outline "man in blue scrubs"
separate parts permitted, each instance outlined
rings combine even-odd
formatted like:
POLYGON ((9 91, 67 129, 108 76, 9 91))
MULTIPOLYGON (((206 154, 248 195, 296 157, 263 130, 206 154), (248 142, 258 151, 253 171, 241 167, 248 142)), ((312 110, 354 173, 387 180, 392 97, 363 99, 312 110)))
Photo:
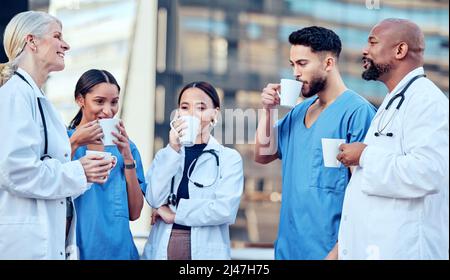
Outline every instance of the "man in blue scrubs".
POLYGON ((278 237, 275 243, 275 259, 315 259, 334 258, 337 253, 332 250, 337 241, 338 232, 345 189, 350 177, 350 170, 344 166, 336 168, 324 166, 321 138, 345 139, 346 143, 363 141, 376 109, 361 96, 346 87, 339 72, 338 63, 341 47, 341 41, 333 31, 322 27, 312 26, 293 32, 288 39, 291 44, 290 61, 295 78, 303 83, 302 94, 307 99, 293 108, 285 117, 274 125, 272 120, 276 117, 274 107, 280 103, 279 93, 280 84, 268 84, 261 94, 263 113, 258 124, 255 152, 255 162, 266 164, 278 159, 282 159, 282 199, 278 237))

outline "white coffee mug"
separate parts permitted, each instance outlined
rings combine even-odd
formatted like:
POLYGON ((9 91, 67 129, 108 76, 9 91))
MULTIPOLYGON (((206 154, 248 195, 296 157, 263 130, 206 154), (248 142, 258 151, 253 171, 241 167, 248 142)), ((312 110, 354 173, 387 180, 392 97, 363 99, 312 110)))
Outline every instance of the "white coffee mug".
POLYGON ((279 94, 280 98, 280 105, 283 106, 289 107, 293 107, 297 104, 297 100, 300 94, 302 89, 303 83, 299 81, 290 79, 281 79, 281 94, 279 94))
POLYGON ((339 148, 340 145, 345 143, 345 139, 338 139, 322 138, 321 140, 322 144, 323 158, 325 167, 338 168, 342 165, 341 164, 336 158, 340 151, 339 148))
MULTIPOLYGON (((189 147, 194 145, 197 137, 199 133, 200 123, 200 119, 194 116, 186 115, 188 116, 181 116, 180 118, 184 120, 186 122, 187 126, 183 131, 184 134, 180 137, 180 143, 184 146, 189 147)), ((170 123, 171 128, 174 129, 173 123, 177 120, 172 120, 170 123)))
POLYGON ((86 155, 89 155, 93 154, 98 156, 102 156, 105 158, 103 159, 108 159, 112 158, 114 163, 114 166, 111 168, 114 168, 117 163, 117 157, 113 155, 111 154, 113 153, 102 151, 90 150, 86 150, 86 155))
POLYGON ((118 125, 120 121, 119 119, 111 118, 109 119, 101 119, 100 118, 99 123, 103 131, 104 137, 103 135, 102 141, 104 146, 111 146, 115 145, 113 141, 118 139, 114 136, 112 134, 113 131, 119 134, 119 131, 116 125, 118 125))

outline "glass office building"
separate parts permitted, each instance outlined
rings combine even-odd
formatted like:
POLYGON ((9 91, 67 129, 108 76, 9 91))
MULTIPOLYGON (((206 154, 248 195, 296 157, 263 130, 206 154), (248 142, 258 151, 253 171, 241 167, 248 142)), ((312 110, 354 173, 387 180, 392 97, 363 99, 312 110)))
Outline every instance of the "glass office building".
MULTIPOLYGON (((299 0, 160 0, 158 14, 158 57, 156 102, 157 121, 156 140, 157 149, 167 143, 169 113, 175 106, 176 95, 180 86, 191 81, 202 80, 209 81, 219 89, 224 101, 222 126, 214 131, 225 144, 231 144, 239 150, 245 159, 245 194, 237 222, 232 231, 234 241, 269 243, 275 240, 281 194, 281 167, 279 162, 263 166, 253 162, 253 139, 256 127, 255 109, 260 107, 260 93, 267 83, 277 82, 282 78, 293 78, 289 62, 289 44, 287 39, 290 33, 306 26, 319 25, 332 29, 341 37, 343 48, 339 67, 347 86, 356 91, 378 106, 387 92, 382 83, 363 81, 361 77, 362 68, 361 57, 371 27, 384 18, 397 17, 410 19, 415 22, 424 30, 426 37, 425 68, 428 75, 448 96, 448 53, 448 1, 411 1, 317 0, 313 1, 299 0), (245 118, 245 125, 241 126, 245 131, 241 132, 237 123, 225 121, 226 109, 234 109, 231 113, 237 119, 240 113, 245 118), (225 141, 231 132, 234 141, 225 141)), ((286 112, 282 110, 280 117, 286 112)))

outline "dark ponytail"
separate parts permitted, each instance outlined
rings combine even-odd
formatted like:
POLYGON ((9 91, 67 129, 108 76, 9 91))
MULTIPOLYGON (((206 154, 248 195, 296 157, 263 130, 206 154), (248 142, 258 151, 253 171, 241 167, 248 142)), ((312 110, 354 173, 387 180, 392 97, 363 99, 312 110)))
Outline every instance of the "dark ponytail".
POLYGON ((69 128, 70 129, 75 129, 77 125, 78 126, 81 121, 83 113, 82 115, 82 109, 80 108, 78 112, 71 122, 70 121, 69 128))
MULTIPOLYGON (((102 83, 106 83, 113 84, 117 86, 119 93, 120 91, 120 87, 112 74, 105 70, 91 69, 82 74, 78 81, 76 85, 74 96, 76 101, 79 95, 85 98, 86 94, 90 92, 94 86, 102 83)), ((80 123, 82 119, 83 113, 81 107, 80 109, 69 125, 69 129, 75 129, 80 123)))

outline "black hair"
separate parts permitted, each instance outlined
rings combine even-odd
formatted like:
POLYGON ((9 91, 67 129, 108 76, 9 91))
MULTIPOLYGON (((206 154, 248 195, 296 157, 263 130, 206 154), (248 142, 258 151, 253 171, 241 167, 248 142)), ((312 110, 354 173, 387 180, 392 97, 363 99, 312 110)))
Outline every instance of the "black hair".
POLYGON ((339 37, 336 33, 329 29, 317 26, 310 26, 291 33, 289 37, 289 42, 293 45, 301 45, 305 46, 310 47, 313 52, 322 52, 327 51, 333 53, 338 59, 342 49, 342 45, 341 41, 339 37))
POLYGON ((220 99, 216 90, 212 85, 206 82, 202 81, 198 81, 196 82, 192 82, 183 87, 183 88, 180 92, 178 99, 178 105, 180 105, 181 97, 182 95, 187 89, 192 88, 197 88, 201 90, 211 98, 213 102, 214 107, 216 108, 220 108, 220 99))
MULTIPOLYGON (((120 87, 117 82, 113 75, 109 72, 105 70, 92 69, 83 73, 77 82, 74 95, 75 101, 80 94, 85 99, 86 94, 90 92, 94 86, 102 83, 106 83, 113 84, 117 86, 119 93, 120 91, 120 87)), ((80 109, 69 125, 69 129, 73 129, 78 126, 81 121, 82 117, 82 109, 80 109)))

